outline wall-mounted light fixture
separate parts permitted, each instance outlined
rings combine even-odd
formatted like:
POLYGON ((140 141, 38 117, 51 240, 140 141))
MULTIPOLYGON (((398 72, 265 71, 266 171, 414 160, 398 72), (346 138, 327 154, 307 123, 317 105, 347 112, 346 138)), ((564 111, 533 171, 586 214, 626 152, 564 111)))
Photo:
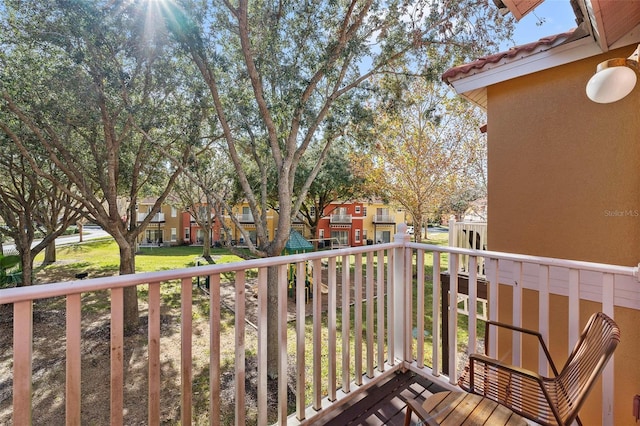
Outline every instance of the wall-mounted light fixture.
POLYGON ((639 56, 640 44, 629 58, 616 58, 605 61, 598 64, 596 72, 591 78, 587 84, 586 91, 587 96, 593 101, 599 103, 610 103, 618 101, 628 95, 633 89, 637 80, 637 75, 640 71, 639 56))

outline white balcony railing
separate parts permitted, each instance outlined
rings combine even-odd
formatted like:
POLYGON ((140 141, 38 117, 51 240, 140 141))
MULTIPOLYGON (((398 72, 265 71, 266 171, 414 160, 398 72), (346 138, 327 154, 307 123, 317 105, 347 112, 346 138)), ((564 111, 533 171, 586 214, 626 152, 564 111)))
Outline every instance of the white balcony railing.
POLYGON ((254 222, 254 218, 252 214, 250 213, 247 213, 243 214, 237 214, 236 217, 239 222, 244 223, 252 223, 254 222))
POLYGON ((376 214, 373 219, 374 224, 375 223, 395 223, 395 217, 394 215, 384 214, 376 214))
MULTIPOLYGON (((165 214, 163 213, 157 213, 151 218, 151 223, 156 223, 165 222, 165 214)), ((145 218, 150 214, 146 213, 138 213, 137 216, 137 222, 141 222, 145 220, 145 218)))
MULTIPOLYGON (((148 289, 148 350, 136 358, 147 360, 148 388, 147 395, 148 417, 139 421, 155 424, 160 423, 161 339, 162 288, 177 280, 180 284, 180 314, 181 355, 179 376, 181 395, 178 401, 162 401, 180 406, 180 424, 193 424, 194 372, 192 356, 194 334, 192 329, 194 277, 206 275, 210 278, 208 347, 209 357, 207 417, 213 425, 220 423, 221 404, 235 405, 235 425, 245 425, 248 416, 245 379, 249 373, 257 377, 256 418, 250 420, 261 426, 274 421, 280 425, 319 420, 381 379, 404 367, 454 389, 459 371, 443 372, 440 346, 442 338, 440 317, 448 316, 448 364, 455 367, 462 356, 477 349, 476 311, 477 261, 485 259, 490 298, 488 310, 490 319, 497 319, 499 283, 508 286, 512 323, 521 326, 524 289, 536 290, 538 307, 540 332, 548 339, 550 328, 550 298, 554 295, 566 296, 570 321, 566 333, 569 352, 580 334, 580 300, 595 301, 607 315, 614 317, 614 305, 637 309, 637 281, 635 268, 410 243, 402 225, 393 243, 148 273, 0 290, 0 305, 13 303, 12 418, 0 418, 0 422, 26 426, 50 400, 65 400, 66 424, 81 424, 81 369, 83 296, 106 289, 110 295, 110 424, 123 424, 125 378, 123 370, 129 358, 125 356, 123 325, 123 289, 138 284, 148 289), (66 299, 66 369, 66 388, 48 390, 58 395, 33 396, 32 387, 34 301, 56 297, 66 299), (465 352, 458 351, 458 316, 456 310, 440 306, 440 277, 447 261, 455 272, 461 255, 469 256, 468 340, 465 352), (279 345, 277 413, 268 419, 267 389, 267 268, 279 269, 277 310, 279 345), (220 334, 229 324, 221 320, 220 280, 231 277, 235 285, 235 356, 231 359, 221 359, 220 334), (245 285, 253 279, 257 288, 257 332, 247 333, 245 285), (288 293, 287 271, 290 266, 297 270, 295 326, 288 329, 288 293), (232 364, 235 387, 233 402, 221 397, 223 365, 232 364), (325 284, 327 294, 321 293, 321 285, 313 286, 310 306, 305 304, 305 272, 309 265, 313 282, 325 284), (245 363, 249 344, 257 358, 255 372, 245 363), (288 383, 287 364, 295 363, 295 379, 288 383), (295 392, 295 408, 288 409, 288 388, 295 392), (432 320, 427 328, 426 313, 432 320), (310 313, 310 325, 304 319, 310 313)), ((613 357, 602 378, 602 421, 593 422, 613 425, 613 357)), ((522 365, 522 342, 514 336, 511 357, 514 365, 522 365)), ((458 302, 458 276, 451 276, 450 304, 458 302)), ((496 355, 497 343, 492 340, 488 353, 496 355)), ((539 371, 546 372, 548 367, 540 360, 539 371)), ((137 394, 135 405, 146 398, 137 394)))
POLYGON ((352 223, 352 215, 342 214, 331 214, 330 217, 330 223, 341 224, 348 224, 352 223))

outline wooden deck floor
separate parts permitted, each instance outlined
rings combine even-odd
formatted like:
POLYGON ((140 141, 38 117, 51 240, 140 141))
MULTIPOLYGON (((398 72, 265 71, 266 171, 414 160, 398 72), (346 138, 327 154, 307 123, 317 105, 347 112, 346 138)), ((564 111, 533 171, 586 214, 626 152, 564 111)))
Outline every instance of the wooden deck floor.
MULTIPOLYGON (((383 384, 375 386, 359 395, 357 400, 353 401, 334 417, 321 423, 326 426, 366 425, 403 425, 407 399, 416 398, 421 401, 432 394, 446 390, 438 385, 433 383, 426 379, 411 372, 407 372, 396 375, 383 384)), ((420 421, 415 415, 412 424, 416 424, 420 421)))

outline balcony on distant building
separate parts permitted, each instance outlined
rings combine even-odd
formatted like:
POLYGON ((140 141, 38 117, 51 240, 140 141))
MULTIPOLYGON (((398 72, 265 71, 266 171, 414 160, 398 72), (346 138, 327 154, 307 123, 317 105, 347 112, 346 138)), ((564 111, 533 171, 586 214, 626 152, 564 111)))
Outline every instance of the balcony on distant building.
POLYGON ((237 220, 241 223, 255 223, 255 221, 252 213, 243 213, 241 214, 236 215, 237 220))
POLYGON ((386 214, 376 214, 373 219, 373 222, 377 224, 391 224, 395 223, 395 217, 394 215, 386 214))
POLYGON ((351 224, 352 222, 352 215, 346 214, 334 214, 330 215, 330 223, 335 224, 351 224))
MULTIPOLYGON (((165 217, 164 213, 156 213, 151 220, 150 223, 164 223, 165 221, 165 217)), ((150 214, 148 213, 138 213, 137 216, 137 222, 139 223, 145 220, 145 218, 150 214)))

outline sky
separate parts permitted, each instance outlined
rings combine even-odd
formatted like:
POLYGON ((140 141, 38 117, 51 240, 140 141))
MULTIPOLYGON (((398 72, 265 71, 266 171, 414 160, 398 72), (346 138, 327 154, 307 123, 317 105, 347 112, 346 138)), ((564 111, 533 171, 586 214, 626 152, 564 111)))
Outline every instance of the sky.
MULTIPOLYGON (((575 16, 569 0, 546 0, 532 12, 523 17, 520 21, 515 24, 514 35, 514 39, 515 45, 526 44, 540 39, 544 37, 561 33, 576 27, 575 16), (540 25, 535 24, 540 21, 544 22, 540 25)), ((501 46, 502 50, 506 50, 514 46, 512 42, 504 42, 501 46)))

